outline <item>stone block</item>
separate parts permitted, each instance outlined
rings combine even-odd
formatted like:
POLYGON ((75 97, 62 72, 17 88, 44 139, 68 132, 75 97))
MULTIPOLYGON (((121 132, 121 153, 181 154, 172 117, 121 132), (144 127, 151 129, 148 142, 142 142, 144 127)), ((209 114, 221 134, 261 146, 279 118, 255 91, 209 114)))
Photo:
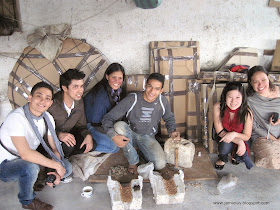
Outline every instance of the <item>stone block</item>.
POLYGON ((195 152, 195 148, 194 144, 190 141, 185 139, 180 139, 182 140, 178 143, 175 143, 173 139, 171 138, 170 138, 165 142, 164 149, 166 156, 167 163, 169 163, 175 165, 175 148, 178 147, 178 166, 185 168, 191 168, 195 152))
POLYGON ((111 176, 108 176, 107 184, 111 198, 112 210, 120 210, 137 209, 141 209, 142 205, 142 194, 143 182, 143 178, 140 176, 138 176, 138 179, 135 179, 131 180, 131 185, 130 185, 132 196, 132 200, 129 202, 124 202, 121 196, 121 184, 117 181, 111 179, 111 176))
POLYGON ((164 204, 174 204, 183 203, 185 195, 185 193, 184 174, 182 170, 179 170, 179 174, 174 174, 173 178, 177 189, 176 193, 172 195, 169 195, 166 190, 162 176, 157 172, 150 171, 150 173, 149 177, 152 188, 155 201, 157 205, 164 204))
POLYGON ((230 192, 234 190, 236 186, 238 179, 235 175, 231 174, 229 174, 227 175, 222 177, 219 183, 218 182, 217 188, 220 193, 221 194, 225 194, 230 192))

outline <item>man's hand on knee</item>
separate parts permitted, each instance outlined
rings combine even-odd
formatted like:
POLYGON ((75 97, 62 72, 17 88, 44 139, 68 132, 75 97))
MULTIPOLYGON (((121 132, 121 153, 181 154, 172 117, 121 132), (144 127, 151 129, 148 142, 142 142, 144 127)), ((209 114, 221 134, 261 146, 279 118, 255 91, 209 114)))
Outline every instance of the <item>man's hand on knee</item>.
POLYGON ((59 140, 63 142, 69 147, 72 146, 70 147, 74 147, 76 145, 76 141, 74 135, 73 135, 70 133, 59 133, 58 138, 59 136, 59 140))
POLYGON ((121 148, 126 146, 129 142, 129 138, 126 137, 121 135, 117 135, 112 138, 112 139, 117 146, 121 148))
POLYGON ((92 150, 93 146, 93 141, 91 135, 87 135, 80 147, 80 150, 85 144, 86 148, 84 152, 85 153, 86 153, 92 150))

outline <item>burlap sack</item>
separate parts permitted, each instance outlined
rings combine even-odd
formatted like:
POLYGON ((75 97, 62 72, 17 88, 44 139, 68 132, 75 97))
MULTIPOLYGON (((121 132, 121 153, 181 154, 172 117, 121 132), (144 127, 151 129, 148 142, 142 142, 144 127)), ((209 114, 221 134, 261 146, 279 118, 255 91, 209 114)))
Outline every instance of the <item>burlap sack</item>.
POLYGON ((278 141, 267 140, 266 138, 257 138, 253 144, 252 149, 254 153, 255 161, 255 165, 258 167, 273 169, 280 169, 280 142, 278 141))

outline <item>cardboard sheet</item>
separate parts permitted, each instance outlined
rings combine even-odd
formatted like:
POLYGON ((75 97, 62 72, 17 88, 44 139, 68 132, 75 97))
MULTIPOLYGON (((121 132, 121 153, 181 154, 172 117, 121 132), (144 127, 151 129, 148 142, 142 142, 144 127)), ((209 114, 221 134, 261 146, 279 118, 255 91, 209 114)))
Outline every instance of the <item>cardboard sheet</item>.
MULTIPOLYGON (((164 94, 169 100, 171 107, 171 111, 174 113, 176 122, 176 129, 181 133, 182 137, 186 137, 187 106, 187 79, 195 79, 200 70, 197 48, 193 47, 189 48, 181 48, 159 49, 159 72, 165 76, 164 94)), ((161 126, 161 137, 165 138, 168 137, 167 130, 162 121, 161 126)))
POLYGON ((126 75, 126 80, 125 78, 126 84, 126 88, 128 93, 133 92, 140 91, 144 91, 146 82, 149 75, 147 74, 136 74, 134 75, 126 75))
POLYGON ((60 75, 70 68, 75 68, 79 69, 85 73, 85 93, 93 87, 97 82, 101 80, 108 65, 106 60, 102 53, 92 46, 86 43, 85 40, 81 40, 68 38, 69 39, 64 40, 61 52, 56 59, 52 62, 48 60, 38 51, 34 48, 29 47, 25 48, 10 74, 8 84, 8 97, 13 109, 23 105, 27 102, 27 98, 33 86, 40 81, 44 81, 51 85, 56 93, 59 89, 59 79, 60 75))
MULTIPOLYGON (((159 73, 159 55, 158 50, 163 49, 170 48, 174 48, 197 47, 195 48, 199 49, 199 42, 197 41, 152 41, 154 42, 150 42, 149 46, 150 72, 150 73, 157 72, 159 73)), ((198 52, 198 58, 199 56, 199 50, 198 52)))

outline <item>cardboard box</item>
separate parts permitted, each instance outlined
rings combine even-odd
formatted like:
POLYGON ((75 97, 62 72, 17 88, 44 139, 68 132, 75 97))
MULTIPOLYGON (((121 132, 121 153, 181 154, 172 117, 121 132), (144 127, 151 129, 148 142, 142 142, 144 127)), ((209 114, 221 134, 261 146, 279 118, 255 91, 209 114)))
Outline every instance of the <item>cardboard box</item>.
MULTIPOLYGON (((229 70, 225 71, 216 71, 216 81, 219 82, 238 81, 243 82, 247 82, 247 80, 248 78, 246 73, 230 72, 232 71, 229 70)), ((200 81, 201 79, 203 83, 207 83, 212 84, 214 83, 214 76, 215 72, 213 71, 200 71, 199 75, 198 73, 198 78, 200 81)), ((275 72, 269 72, 269 74, 268 76, 271 82, 275 83, 279 83, 280 81, 280 74, 279 74, 275 72)))
MULTIPOLYGON (((194 47, 199 48, 199 42, 197 41, 154 41, 149 43, 149 59, 150 69, 150 73, 156 72, 159 73, 159 56, 158 51, 159 49, 172 48, 177 48, 194 47)), ((197 49, 198 55, 199 58, 199 52, 197 49)))
MULTIPOLYGON (((186 86, 187 80, 185 79, 177 79, 175 83, 174 81, 173 88, 174 88, 172 92, 169 91, 169 85, 170 81, 169 80, 165 80, 164 90, 163 95, 167 97, 171 106, 171 110, 174 114, 175 119, 176 123, 176 130, 181 133, 181 137, 185 138, 186 130, 186 116, 187 112, 186 109, 187 105, 186 86)), ((165 123, 162 119, 160 125, 161 129, 161 133, 160 133, 162 138, 169 138, 167 130, 165 126, 165 123)))
POLYGON ((198 79, 203 81, 203 83, 208 83, 213 84, 214 82, 214 74, 216 74, 216 81, 223 82, 234 81, 247 82, 247 74, 244 73, 232 72, 228 70, 229 71, 215 71, 217 72, 211 71, 201 71, 198 75, 198 79))
MULTIPOLYGON (((181 48, 159 49, 159 72, 165 76, 164 95, 168 97, 171 107, 171 111, 174 113, 176 122, 176 129, 181 133, 182 137, 186 137, 187 106, 187 87, 188 79, 195 79, 199 71, 200 71, 199 60, 197 52, 197 48, 193 47, 194 48, 181 48)), ((161 137, 167 137, 167 131, 163 122, 161 124, 161 137)))
POLYGON ((203 133, 207 133, 207 135, 205 137, 208 139, 203 139, 204 142, 208 142, 208 149, 210 153, 217 153, 217 146, 216 142, 212 139, 213 116, 213 105, 220 100, 220 96, 225 85, 226 84, 216 84, 215 86, 215 90, 212 98, 209 98, 209 95, 213 86, 214 85, 208 84, 202 84, 201 87, 202 96, 203 106, 203 110, 202 110, 204 122, 203 133), (208 112, 206 109, 206 103, 209 100, 208 112))
POLYGON ((125 82, 126 80, 126 89, 128 93, 133 92, 140 91, 144 91, 146 82, 149 75, 147 74, 137 74, 133 75, 126 75, 125 82))
POLYGON ((159 72, 164 75, 170 77, 167 79, 171 80, 176 79, 196 79, 198 74, 200 71, 200 65, 198 53, 198 48, 192 47, 194 48, 178 48, 160 49, 159 52, 159 72))
POLYGON ((202 116, 201 109, 202 111, 201 104, 201 81, 197 80, 187 80, 187 93, 186 122, 186 137, 187 139, 192 141, 193 142, 201 142, 203 138, 202 137, 202 116))

